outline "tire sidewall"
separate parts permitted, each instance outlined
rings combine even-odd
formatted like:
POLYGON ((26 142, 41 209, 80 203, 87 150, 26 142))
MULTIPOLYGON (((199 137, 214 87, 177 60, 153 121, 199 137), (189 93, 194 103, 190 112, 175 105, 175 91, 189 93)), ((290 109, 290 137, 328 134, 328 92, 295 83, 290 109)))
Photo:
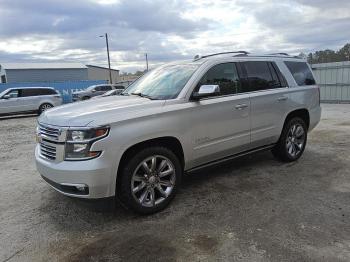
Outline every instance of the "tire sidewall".
POLYGON ((301 157, 305 149, 307 141, 307 133, 308 131, 305 123, 302 119, 298 117, 293 117, 295 118, 290 119, 287 123, 283 130, 282 136, 281 137, 280 146, 284 154, 284 157, 289 161, 295 161, 301 157), (287 137, 291 127, 296 124, 298 124, 302 126, 304 130, 305 135, 305 139, 302 150, 301 150, 299 154, 294 157, 291 156, 288 152, 286 144, 287 137))
POLYGON ((129 208, 138 213, 143 214, 151 214, 159 211, 165 208, 171 201, 175 197, 178 187, 181 182, 182 174, 182 168, 179 160, 174 153, 170 150, 164 147, 152 147, 150 148, 142 149, 133 156, 131 158, 122 168, 122 170, 119 175, 121 176, 117 178, 117 194, 116 194, 121 201, 123 205, 129 208), (134 172, 138 165, 144 160, 153 155, 160 155, 165 157, 169 159, 172 163, 175 169, 176 181, 173 189, 170 195, 162 202, 158 205, 154 207, 145 207, 138 203, 133 196, 131 190, 131 180, 134 172))

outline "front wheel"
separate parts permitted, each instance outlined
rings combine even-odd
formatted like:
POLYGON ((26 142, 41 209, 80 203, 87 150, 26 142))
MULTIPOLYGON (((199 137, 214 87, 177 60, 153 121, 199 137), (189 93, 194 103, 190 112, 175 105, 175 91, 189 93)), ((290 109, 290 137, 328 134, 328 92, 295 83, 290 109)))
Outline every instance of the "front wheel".
POLYGON ((173 152, 167 148, 163 147, 150 147, 142 150, 132 156, 122 168, 119 179, 117 189, 118 196, 124 206, 138 213, 145 214, 149 214, 157 212, 165 208, 175 196, 182 174, 182 168, 179 160, 173 152))
POLYGON ((295 161, 301 157, 305 148, 307 140, 307 128, 304 120, 298 117, 294 117, 287 121, 284 126, 282 133, 278 142, 274 148, 273 147, 272 152, 275 157, 285 162, 290 162, 295 161))

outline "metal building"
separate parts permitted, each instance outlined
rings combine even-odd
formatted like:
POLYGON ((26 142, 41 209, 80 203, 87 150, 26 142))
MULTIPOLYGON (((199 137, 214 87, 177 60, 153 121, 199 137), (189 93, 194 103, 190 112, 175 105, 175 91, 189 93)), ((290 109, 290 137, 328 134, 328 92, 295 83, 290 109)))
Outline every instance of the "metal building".
POLYGON ((86 66, 82 64, 78 63, 0 63, 0 82, 3 83, 28 82, 37 82, 60 81, 69 81, 84 80, 88 80, 88 70, 86 66))
MULTIPOLYGON (((91 80, 104 80, 109 82, 110 80, 109 73, 109 69, 105 67, 90 65, 86 65, 88 69, 88 79, 91 80)), ((113 69, 111 69, 112 83, 116 83, 120 81, 119 76, 119 70, 113 69)))
POLYGON ((337 103, 346 102, 350 102, 350 64, 349 60, 344 62, 337 62, 329 63, 315 64, 311 65, 317 82, 320 87, 321 101, 326 102, 339 102, 337 103))

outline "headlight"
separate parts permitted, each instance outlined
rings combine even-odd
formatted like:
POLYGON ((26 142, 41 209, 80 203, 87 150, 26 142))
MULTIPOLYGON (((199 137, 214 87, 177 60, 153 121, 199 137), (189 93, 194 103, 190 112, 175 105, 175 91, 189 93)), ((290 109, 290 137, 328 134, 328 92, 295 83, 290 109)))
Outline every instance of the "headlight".
POLYGON ((68 130, 67 135, 67 140, 65 148, 65 160, 71 161, 74 160, 86 160, 98 157, 102 153, 99 151, 90 151, 91 146, 94 142, 107 136, 109 132, 109 127, 101 127, 97 128, 88 129, 74 130, 68 130))

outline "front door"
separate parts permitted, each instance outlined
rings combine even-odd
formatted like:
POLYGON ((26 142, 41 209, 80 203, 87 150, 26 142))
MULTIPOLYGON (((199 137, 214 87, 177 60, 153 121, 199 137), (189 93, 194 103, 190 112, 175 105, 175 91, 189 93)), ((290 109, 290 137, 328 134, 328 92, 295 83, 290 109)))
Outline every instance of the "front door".
POLYGON ((213 66, 206 72, 196 87, 194 91, 197 91, 202 84, 210 84, 219 85, 220 91, 219 95, 192 102, 193 106, 191 113, 191 117, 192 135, 191 135, 193 166, 196 166, 225 157, 244 151, 250 143, 250 100, 248 95, 241 92, 241 84, 237 72, 236 63, 224 63, 213 66))
POLYGON ((0 99, 0 114, 7 114, 16 112, 21 111, 21 104, 20 106, 18 102, 19 98, 19 90, 15 89, 13 89, 8 92, 2 97, 0 99))

